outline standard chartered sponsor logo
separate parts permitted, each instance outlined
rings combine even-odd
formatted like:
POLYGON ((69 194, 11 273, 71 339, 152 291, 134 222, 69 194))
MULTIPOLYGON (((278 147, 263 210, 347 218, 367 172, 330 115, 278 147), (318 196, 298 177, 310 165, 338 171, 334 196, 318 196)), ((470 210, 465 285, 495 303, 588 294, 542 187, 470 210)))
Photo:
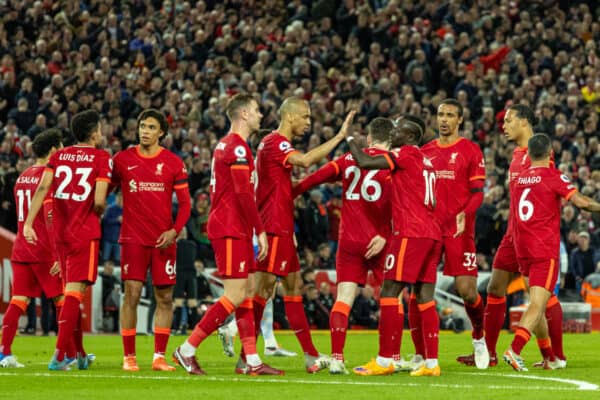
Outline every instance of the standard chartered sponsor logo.
POLYGON ((144 191, 163 192, 165 191, 165 187, 163 182, 138 182, 138 191, 144 191))

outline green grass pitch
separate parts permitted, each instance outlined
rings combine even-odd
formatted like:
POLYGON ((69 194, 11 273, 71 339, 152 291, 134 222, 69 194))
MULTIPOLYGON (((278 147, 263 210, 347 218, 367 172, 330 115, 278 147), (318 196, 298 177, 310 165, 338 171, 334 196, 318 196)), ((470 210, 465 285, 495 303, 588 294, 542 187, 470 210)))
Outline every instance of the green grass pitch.
MULTIPOLYGON (((199 362, 209 375, 201 377, 188 376, 180 367, 175 373, 150 371, 153 348, 153 337, 137 336, 138 362, 142 371, 138 373, 126 373, 121 370, 122 353, 120 336, 86 336, 85 341, 86 349, 97 354, 97 361, 89 371, 50 372, 47 367, 55 342, 55 337, 17 336, 12 351, 26 367, 21 369, 0 369, 0 399, 129 399, 136 400, 159 399, 237 399, 242 400, 345 399, 420 399, 425 400, 448 399, 512 399, 521 398, 544 399, 600 399, 600 364, 597 357, 600 352, 600 334, 565 334, 565 347, 568 359, 568 369, 555 371, 533 370, 517 373, 502 361, 497 367, 482 371, 455 363, 455 356, 471 352, 470 335, 445 333, 440 333, 440 362, 443 376, 436 378, 428 377, 416 378, 404 373, 381 377, 331 376, 326 370, 311 376, 304 371, 303 357, 287 358, 263 357, 264 361, 287 371, 284 377, 252 377, 240 376, 233 373, 235 359, 225 357, 216 336, 209 337, 201 346, 198 353, 199 362)), ((366 331, 351 332, 348 336, 346 347, 347 366, 352 367, 366 362, 376 354, 378 345, 376 332, 366 331)), ((300 352, 298 343, 291 332, 277 332, 277 339, 284 348, 300 352)), ((313 333, 315 344, 323 352, 329 352, 329 332, 322 331, 313 333)), ((523 354, 528 366, 541 358, 533 340, 527 346, 523 354)), ((409 334, 405 330, 402 354, 408 355, 413 349, 409 334)), ((505 350, 513 336, 504 332, 500 337, 498 351, 505 350)), ((186 338, 176 335, 169 340, 169 353, 186 338)), ((262 340, 257 347, 262 351, 262 340)))

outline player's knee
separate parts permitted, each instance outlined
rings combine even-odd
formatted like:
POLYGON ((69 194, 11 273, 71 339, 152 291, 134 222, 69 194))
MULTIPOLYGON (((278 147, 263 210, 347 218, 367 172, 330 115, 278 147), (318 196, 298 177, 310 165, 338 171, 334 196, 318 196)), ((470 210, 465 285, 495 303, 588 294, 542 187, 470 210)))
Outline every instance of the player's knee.
POLYGON ((488 282, 487 289, 487 294, 490 295, 490 294, 497 297, 504 297, 506 293, 506 289, 504 285, 500 284, 501 283, 492 279, 488 282))
POLYGON ((380 297, 397 297, 399 294, 402 288, 402 284, 399 282, 389 280, 385 280, 382 286, 381 290, 380 297))

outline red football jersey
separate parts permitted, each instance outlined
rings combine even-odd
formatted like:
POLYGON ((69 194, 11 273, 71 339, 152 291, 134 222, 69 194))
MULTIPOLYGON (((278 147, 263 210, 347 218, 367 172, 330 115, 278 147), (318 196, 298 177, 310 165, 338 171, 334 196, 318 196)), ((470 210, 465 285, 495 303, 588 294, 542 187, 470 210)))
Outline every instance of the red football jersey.
POLYGON ((240 204, 236 196, 231 169, 240 168, 249 169, 250 177, 250 185, 254 186, 254 161, 249 146, 239 134, 229 133, 222 138, 218 143, 213 154, 210 185, 211 189, 211 207, 207 225, 208 235, 210 240, 227 237, 252 239, 253 227, 246 215, 247 211, 240 204))
MULTIPOLYGON (((339 231, 339 240, 351 241, 355 243, 367 245, 374 236, 379 234, 388 240, 391 228, 391 179, 389 170, 368 170, 360 169, 350 153, 346 153, 337 159, 329 163, 303 180, 298 186, 294 188, 294 193, 301 193, 317 185, 325 182, 342 181, 343 189, 341 220, 339 231)), ((387 154, 387 151, 374 148, 367 148, 362 151, 372 156, 387 154)))
POLYGON ((578 191, 567 176, 563 175, 557 170, 551 167, 531 167, 520 174, 512 183, 511 200, 515 210, 514 227, 514 235, 516 246, 517 258, 544 259, 555 258, 559 257, 560 233, 560 218, 561 198, 568 199, 578 191))
POLYGON ((69 246, 76 244, 85 243, 95 239, 99 239, 101 235, 100 218, 94 211, 94 204, 95 186, 97 181, 105 181, 110 182, 112 173, 112 160, 106 151, 86 145, 75 145, 59 150, 50 157, 46 169, 52 171, 54 175, 52 190, 54 194, 52 220, 56 237, 56 241, 65 243, 69 246))
POLYGON ((263 138, 258 148, 256 165, 258 184, 256 192, 257 204, 261 218, 267 233, 283 236, 291 236, 294 232, 294 207, 292 195, 292 188, 291 175, 292 165, 287 163, 289 156, 296 151, 286 137, 274 131, 263 138))
POLYGON ((428 238, 436 240, 441 240, 441 231, 433 212, 436 206, 435 189, 436 178, 433 166, 417 146, 407 145, 392 151, 386 155, 392 171, 392 226, 393 234, 409 238, 428 238))
MULTIPOLYGON (((44 166, 35 165, 26 169, 19 177, 16 182, 14 189, 14 197, 16 201, 16 206, 18 226, 18 230, 13 247, 11 261, 22 263, 43 263, 53 261, 52 248, 46 225, 46 221, 47 215, 45 207, 39 212, 34 221, 33 226, 38 238, 36 245, 27 242, 23 235, 23 226, 29 212, 32 198, 38 186, 44 171, 44 166)), ((50 191, 44 203, 52 201, 50 191)))
MULTIPOLYGON (((528 147, 515 147, 509 168, 508 179, 509 195, 513 191, 516 178, 524 171, 531 167, 531 161, 528 155, 528 147)), ((509 215, 508 224, 506 234, 513 234, 515 220, 513 221, 516 211, 515 204, 511 200, 509 207, 510 214, 509 215)), ((550 163, 552 167, 554 164, 552 152, 550 163)))
MULTIPOLYGON (((471 191, 476 184, 480 188, 485 178, 485 165, 482 153, 478 145, 462 137, 450 145, 441 145, 438 139, 430 142, 421 148, 422 152, 427 156, 433 165, 436 175, 436 198, 437 202, 435 213, 440 222, 443 236, 453 236, 456 231, 456 215, 465 209, 472 195, 471 191)), ((465 233, 473 236, 475 228, 475 218, 469 218, 470 223, 465 228, 465 233)))
POLYGON ((187 187, 188 174, 182 160, 173 153, 162 147, 154 156, 148 157, 140 153, 138 145, 122 151, 114 156, 113 184, 120 186, 123 197, 123 217, 120 235, 119 243, 130 243, 147 246, 155 246, 160 235, 173 227, 172 203, 174 190, 187 187), (145 214, 142 210, 146 210, 145 214))

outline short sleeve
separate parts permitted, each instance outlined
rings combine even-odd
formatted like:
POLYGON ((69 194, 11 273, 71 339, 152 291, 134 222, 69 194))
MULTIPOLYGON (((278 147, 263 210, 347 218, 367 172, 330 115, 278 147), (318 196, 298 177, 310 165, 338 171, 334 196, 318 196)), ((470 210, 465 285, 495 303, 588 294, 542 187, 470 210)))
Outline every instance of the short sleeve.
POLYGON ((568 201, 577 191, 577 189, 566 175, 556 172, 554 175, 553 173, 549 182, 550 186, 553 191, 568 201))
POLYGON ((278 140, 275 140, 270 143, 269 150, 270 155, 276 163, 281 164, 286 167, 290 166, 287 162, 288 158, 294 153, 297 152, 291 143, 283 136, 279 135, 278 140))
POLYGON ((104 151, 98 152, 98 159, 97 157, 98 163, 97 167, 98 169, 98 173, 96 181, 105 181, 110 183, 112 178, 113 161, 109 154, 104 151))

